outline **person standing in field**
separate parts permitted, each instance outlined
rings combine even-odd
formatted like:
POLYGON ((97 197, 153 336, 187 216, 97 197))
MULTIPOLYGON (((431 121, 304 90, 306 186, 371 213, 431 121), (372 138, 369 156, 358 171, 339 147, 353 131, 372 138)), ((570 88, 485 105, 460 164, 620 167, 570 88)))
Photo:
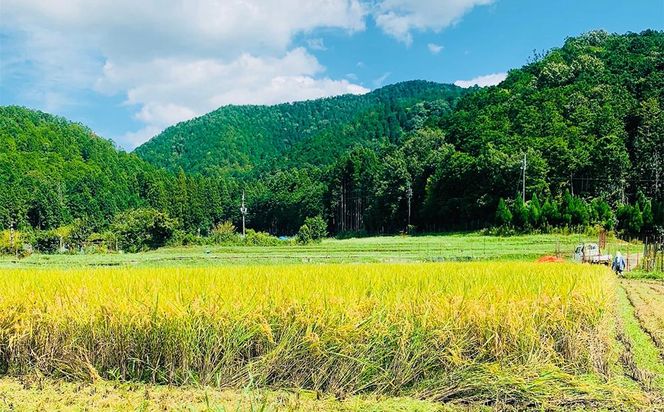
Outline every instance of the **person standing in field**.
POLYGON ((613 260, 612 265, 612 269, 618 276, 622 277, 626 264, 625 261, 620 252, 617 252, 616 255, 613 260))

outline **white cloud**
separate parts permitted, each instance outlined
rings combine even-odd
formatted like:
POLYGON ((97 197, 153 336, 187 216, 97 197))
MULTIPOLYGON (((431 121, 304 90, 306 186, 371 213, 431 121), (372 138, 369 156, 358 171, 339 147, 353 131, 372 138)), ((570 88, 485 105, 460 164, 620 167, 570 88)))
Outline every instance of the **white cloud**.
POLYGON ((382 0, 373 7, 372 14, 378 27, 388 34, 408 45, 412 44, 412 32, 430 30, 438 32, 447 27, 458 22, 462 16, 477 6, 492 4, 493 0, 382 0))
POLYGON ((373 80, 373 83, 375 87, 380 87, 384 84, 386 80, 391 74, 390 72, 387 72, 373 80))
POLYGON ((119 141, 123 143, 123 147, 130 149, 132 149, 147 141, 153 137, 161 132, 165 128, 154 126, 146 126, 134 132, 128 132, 118 138, 119 141))
POLYGON ((476 86, 476 85, 481 87, 490 86, 496 85, 503 81, 507 77, 507 73, 495 73, 491 74, 485 75, 468 80, 458 80, 454 82, 455 85, 461 87, 466 88, 476 86))
MULTIPOLYGON (((364 17, 366 13, 364 6, 357 0, 310 0, 306 2, 295 0, 200 0, 194 1, 172 0, 77 0, 3 0, 3 25, 23 27, 38 27, 56 32, 75 33, 81 35, 100 47, 104 53, 116 57, 154 57, 166 54, 213 55, 220 57, 231 57, 244 53, 256 53, 268 50, 283 51, 288 47, 294 35, 321 27, 331 27, 351 31, 363 30, 365 26, 364 17)), ((69 40, 78 40, 74 36, 69 40)))
POLYGON ((307 41, 307 45, 309 49, 314 50, 323 51, 327 50, 327 48, 324 43, 324 40, 321 38, 316 38, 312 39, 308 39, 307 41))
POLYGON ((436 54, 440 53, 443 49, 444 47, 440 45, 433 43, 429 43, 428 42, 427 47, 432 54, 436 54))

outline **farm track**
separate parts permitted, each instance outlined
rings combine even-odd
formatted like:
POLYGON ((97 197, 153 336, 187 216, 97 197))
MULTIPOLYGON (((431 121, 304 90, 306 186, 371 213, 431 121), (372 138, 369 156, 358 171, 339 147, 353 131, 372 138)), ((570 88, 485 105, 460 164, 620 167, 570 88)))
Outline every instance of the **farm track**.
POLYGON ((616 338, 623 348, 620 358, 625 375, 637 382, 648 396, 651 403, 651 410, 664 411, 664 284, 658 281, 638 280, 622 280, 621 284, 624 302, 622 315, 618 317, 616 338))
POLYGON ((664 362, 664 286, 661 282, 653 281, 624 281, 623 286, 626 290, 629 301, 635 309, 635 315, 643 331, 649 336, 660 351, 660 356, 664 362))

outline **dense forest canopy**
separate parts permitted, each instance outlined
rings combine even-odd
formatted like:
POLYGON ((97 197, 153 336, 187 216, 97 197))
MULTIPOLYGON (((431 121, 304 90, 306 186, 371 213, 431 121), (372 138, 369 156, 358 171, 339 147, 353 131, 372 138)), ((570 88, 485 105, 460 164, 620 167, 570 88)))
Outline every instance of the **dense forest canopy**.
POLYGON ((332 233, 349 232, 391 233, 407 230, 408 222, 419 231, 473 229, 499 224, 526 230, 595 224, 634 233, 664 225, 664 32, 654 31, 618 35, 597 31, 568 39, 562 47, 534 57, 531 63, 509 72, 506 80, 494 87, 466 89, 422 81, 400 83, 360 96, 351 95, 273 106, 229 106, 170 128, 129 155, 84 127, 44 113, 17 107, 0 107, 0 228, 50 230, 75 223, 90 226, 90 231, 105 230, 126 210, 149 208, 166 213, 180 229, 195 235, 206 234, 227 219, 239 225, 241 193, 246 192, 249 227, 275 234, 295 234, 307 217, 322 215, 332 233), (526 158, 526 202, 522 202, 522 165, 526 158))
POLYGON ((164 211, 180 219, 181 223, 196 230, 215 221, 230 217, 230 200, 224 179, 191 178, 181 174, 173 174, 153 166, 132 154, 117 150, 112 143, 97 136, 86 127, 49 114, 18 107, 0 107, 0 202, 0 227, 28 228, 47 230, 70 224, 77 219, 84 219, 93 231, 110 224, 116 215, 128 209, 148 207, 164 211))
POLYGON ((138 155, 152 163, 176 172, 180 167, 187 173, 219 174, 250 171, 257 167, 263 170, 308 164, 319 166, 326 165, 354 145, 384 141, 397 142, 408 126, 415 127, 420 120, 415 112, 408 118, 406 109, 417 104, 427 104, 430 109, 441 115, 450 111, 465 90, 455 86, 423 81, 411 81, 384 87, 363 95, 346 95, 322 99, 269 106, 226 106, 198 118, 171 127, 135 150, 138 155))

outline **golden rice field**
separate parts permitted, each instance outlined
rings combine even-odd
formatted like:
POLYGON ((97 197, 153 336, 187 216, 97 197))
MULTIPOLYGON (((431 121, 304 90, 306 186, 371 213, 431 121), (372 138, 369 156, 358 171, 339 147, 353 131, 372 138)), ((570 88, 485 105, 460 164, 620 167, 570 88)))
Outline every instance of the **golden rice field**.
POLYGON ((573 264, 546 264, 511 262, 307 265, 182 268, 5 269, 0 271, 0 372, 14 377, 29 374, 79 381, 115 380, 178 385, 207 385, 219 388, 295 388, 341 399, 364 394, 409 397, 437 402, 554 406, 600 403, 611 404, 639 401, 631 391, 614 384, 612 370, 620 360, 611 326, 614 318, 616 279, 604 268, 573 264))

